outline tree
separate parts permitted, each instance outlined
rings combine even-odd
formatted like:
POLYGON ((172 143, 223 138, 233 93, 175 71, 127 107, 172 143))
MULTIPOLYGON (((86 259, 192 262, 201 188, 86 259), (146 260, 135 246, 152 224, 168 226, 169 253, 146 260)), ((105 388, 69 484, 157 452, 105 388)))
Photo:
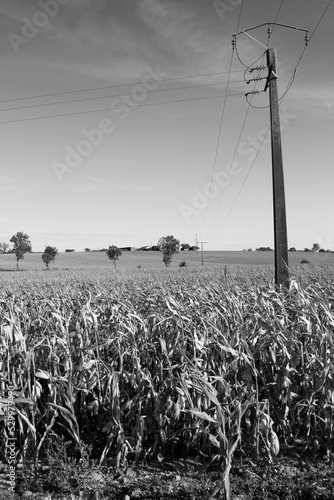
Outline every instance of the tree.
POLYGON ((86 252, 90 252, 90 248, 85 248, 84 251, 86 252))
POLYGON ((295 247, 292 247, 288 249, 290 250, 288 251, 292 252, 296 252, 297 251, 295 247))
POLYGON ((170 263, 171 263, 173 254, 177 253, 179 250, 180 245, 180 241, 170 235, 170 236, 163 237, 159 239, 158 244, 159 248, 163 255, 163 262, 165 263, 166 267, 169 267, 170 263))
POLYGON ((187 243, 182 243, 181 246, 180 250, 183 251, 188 250, 190 249, 190 245, 187 243))
POLYGON ((0 243, 0 253, 6 253, 8 250, 10 246, 8 243, 0 243))
POLYGON ((318 252, 320 249, 320 245, 318 243, 314 243, 312 248, 312 252, 318 252))
POLYGON ((49 263, 54 261, 56 256, 58 255, 58 251, 57 248, 49 246, 46 246, 43 254, 42 255, 42 259, 45 264, 46 264, 46 267, 49 271, 49 263))
POLYGON ((22 232, 17 232, 10 240, 11 243, 13 243, 13 253, 15 253, 17 262, 17 271, 20 267, 18 266, 19 260, 23 260, 25 252, 26 253, 28 253, 32 251, 31 243, 28 235, 22 232))
POLYGON ((106 253, 109 259, 113 261, 115 269, 116 269, 116 261, 122 254, 122 252, 117 246, 113 245, 111 246, 109 246, 109 248, 106 253))

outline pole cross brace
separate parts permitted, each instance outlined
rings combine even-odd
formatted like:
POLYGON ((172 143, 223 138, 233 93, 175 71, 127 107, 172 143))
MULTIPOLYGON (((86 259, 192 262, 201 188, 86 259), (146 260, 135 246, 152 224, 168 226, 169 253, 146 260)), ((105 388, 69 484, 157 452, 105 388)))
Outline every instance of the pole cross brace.
POLYGON ((266 84, 264 90, 265 91, 267 91, 267 89, 271 80, 278 79, 278 78, 277 74, 273 71, 272 66, 270 66, 267 78, 266 79, 266 84))

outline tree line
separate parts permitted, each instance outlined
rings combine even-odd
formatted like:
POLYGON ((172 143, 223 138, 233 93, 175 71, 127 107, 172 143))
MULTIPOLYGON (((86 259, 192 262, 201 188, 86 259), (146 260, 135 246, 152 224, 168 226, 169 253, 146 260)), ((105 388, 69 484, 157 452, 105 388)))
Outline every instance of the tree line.
MULTIPOLYGON (((13 245, 9 251, 10 245, 7 243, 0 243, 0 252, 7 253, 13 253, 16 257, 17 270, 19 270, 19 261, 23 260, 26 253, 32 253, 32 247, 29 236, 25 233, 21 231, 13 235, 10 241, 13 245)), ((171 263, 173 255, 180 251, 180 241, 170 234, 169 236, 163 237, 159 239, 157 247, 163 253, 163 261, 168 268, 171 263)), ((49 270, 49 264, 55 261, 56 256, 58 255, 58 251, 56 247, 46 246, 44 252, 41 257, 46 266, 49 270)), ((109 259, 114 262, 114 266, 116 269, 116 262, 122 254, 121 249, 114 245, 110 245, 106 252, 109 259)), ((182 250, 190 249, 190 245, 184 244, 182 250)), ((73 249, 67 249, 66 252, 73 252, 73 249)), ((85 249, 87 252, 89 249, 85 249)))
MULTIPOLYGON (((11 253, 15 254, 16 260, 17 270, 19 270, 19 261, 24 259, 24 254, 32 252, 32 246, 29 237, 26 233, 22 232, 18 232, 13 235, 10 241, 13 245, 11 249, 9 243, 0 243, 0 253, 11 253)), ((57 255, 58 255, 58 251, 56 247, 46 246, 43 254, 42 255, 42 259, 48 270, 49 268, 49 264, 54 261, 57 255)))
MULTIPOLYGON (((171 265, 173 254, 186 250, 198 250, 198 246, 190 246, 189 244, 185 243, 180 244, 180 241, 170 234, 169 236, 161 237, 156 245, 150 248, 160 251, 163 256, 163 261, 167 268, 171 265)), ((19 270, 19 261, 23 259, 25 254, 32 252, 32 246, 28 235, 23 232, 16 232, 9 241, 14 245, 11 249, 9 243, 0 243, 0 253, 15 253, 17 264, 17 270, 19 270)), ((46 266, 49 270, 49 264, 54 261, 58 254, 58 251, 56 247, 46 246, 44 252, 41 257, 46 266)), ((111 245, 106 251, 106 255, 114 264, 115 269, 116 267, 116 262, 122 254, 122 250, 115 245, 111 245)), ((326 250, 322 249, 318 243, 314 243, 312 249, 305 248, 303 252, 326 252, 326 250)), ((274 251, 269 247, 258 247, 256 251, 274 251)), ((74 252, 74 249, 66 249, 66 252, 74 252)), ((288 251, 297 251, 293 246, 288 251)), ((90 251, 87 247, 84 251, 90 251)), ((331 252, 331 250, 327 250, 327 252, 331 252)))

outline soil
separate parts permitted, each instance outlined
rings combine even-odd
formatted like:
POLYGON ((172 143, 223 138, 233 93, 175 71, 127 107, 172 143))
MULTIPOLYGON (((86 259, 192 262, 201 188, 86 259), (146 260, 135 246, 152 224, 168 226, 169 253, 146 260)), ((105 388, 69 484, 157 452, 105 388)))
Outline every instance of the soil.
MULTIPOLYGON (((180 459, 176 461, 161 460, 150 463, 118 469, 113 467, 93 468, 85 473, 85 477, 70 489, 66 491, 56 491, 49 485, 48 491, 35 492, 28 490, 20 492, 15 498, 47 500, 133 500, 137 499, 154 500, 192 500, 225 499, 225 495, 219 487, 219 482, 222 478, 222 470, 218 464, 209 466, 197 459, 180 459), (211 496, 215 489, 215 496, 211 496)), ((327 458, 311 457, 303 458, 286 454, 276 458, 274 463, 268 463, 268 460, 253 461, 236 459, 230 473, 230 500, 334 500, 334 467, 327 458)))

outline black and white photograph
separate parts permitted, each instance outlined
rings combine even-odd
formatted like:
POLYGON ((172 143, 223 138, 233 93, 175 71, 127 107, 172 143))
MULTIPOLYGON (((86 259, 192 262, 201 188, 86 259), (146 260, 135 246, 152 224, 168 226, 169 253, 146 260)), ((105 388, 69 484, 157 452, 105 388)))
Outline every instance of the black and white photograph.
POLYGON ((0 499, 59 500, 334 500, 334 167, 334 0, 0 0, 1 65, 0 97, 0 499))

